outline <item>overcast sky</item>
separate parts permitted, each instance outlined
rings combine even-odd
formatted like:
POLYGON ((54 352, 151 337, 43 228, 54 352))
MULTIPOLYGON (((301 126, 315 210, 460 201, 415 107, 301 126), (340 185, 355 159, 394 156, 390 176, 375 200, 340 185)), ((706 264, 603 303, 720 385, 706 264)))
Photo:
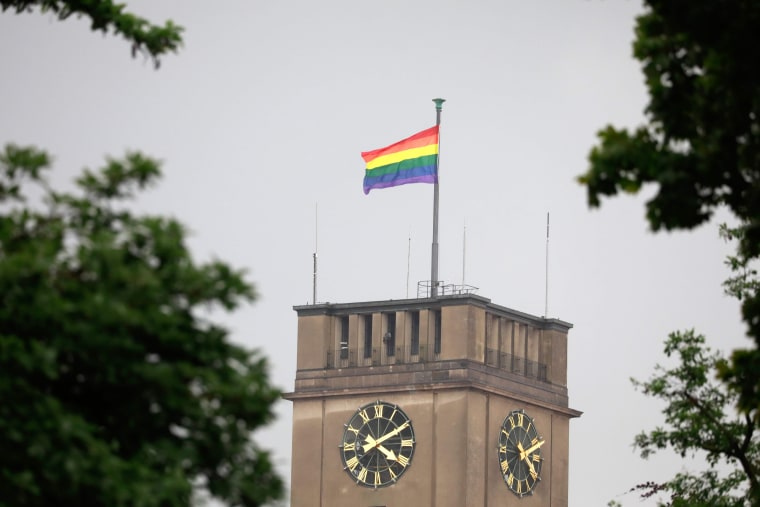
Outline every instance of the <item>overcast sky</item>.
MULTIPOLYGON (((727 247, 718 239, 716 222, 691 233, 651 234, 644 219, 644 196, 607 200, 601 210, 588 210, 584 190, 574 179, 585 170, 596 132, 606 125, 635 126, 644 121, 646 95, 638 63, 632 57, 633 21, 642 8, 639 2, 622 0, 545 0, 243 1, 128 1, 129 9, 158 23, 170 18, 186 29, 181 53, 165 57, 158 71, 144 58, 131 59, 129 45, 119 38, 92 33, 84 20, 57 21, 53 16, 0 14, 0 142, 30 143, 49 150, 55 156, 54 182, 65 185, 84 167, 97 167, 105 158, 137 149, 164 161, 165 181, 138 201, 141 211, 173 215, 190 228, 192 250, 199 261, 218 257, 247 270, 260 295, 257 304, 218 318, 230 327, 234 341, 262 350, 270 359, 272 381, 286 392, 292 390, 295 376, 296 306, 312 302, 312 255, 318 228, 319 275, 318 302, 347 302, 398 299, 416 295, 416 281, 429 279, 433 186, 421 184, 362 193, 363 163, 359 152, 384 146, 436 123, 432 98, 445 97, 441 129, 439 277, 447 283, 463 282, 463 232, 466 225, 465 281, 495 303, 535 315, 545 314, 545 214, 551 213, 548 315, 572 322, 568 357, 570 406, 585 413, 570 423, 570 507, 604 506, 611 498, 632 505, 652 505, 624 492, 638 482, 666 480, 685 465, 667 454, 643 462, 630 447, 635 434, 661 422, 660 407, 633 390, 628 377, 646 378, 661 358, 662 342, 669 331, 694 327, 721 349, 747 344, 737 304, 722 293, 727 247), (411 244, 409 283, 407 288, 407 256, 411 244)), ((272 449, 284 478, 290 479, 291 404, 281 401, 276 423, 256 436, 262 445, 272 449)))

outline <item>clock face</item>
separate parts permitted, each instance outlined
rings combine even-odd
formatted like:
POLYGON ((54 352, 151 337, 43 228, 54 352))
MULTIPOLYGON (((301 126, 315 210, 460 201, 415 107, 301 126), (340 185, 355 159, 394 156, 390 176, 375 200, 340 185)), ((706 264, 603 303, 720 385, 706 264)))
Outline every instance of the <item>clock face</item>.
POLYGON ((396 405, 380 401, 361 406, 345 426, 340 451, 345 470, 354 481, 361 485, 374 488, 387 486, 396 482, 405 472, 410 465, 415 447, 415 437, 411 421, 405 413, 396 405))
POLYGON ((519 497, 532 494, 540 479, 542 465, 541 448, 545 442, 539 435, 533 420, 522 410, 510 412, 503 422, 500 430, 498 456, 502 476, 509 489, 519 497))

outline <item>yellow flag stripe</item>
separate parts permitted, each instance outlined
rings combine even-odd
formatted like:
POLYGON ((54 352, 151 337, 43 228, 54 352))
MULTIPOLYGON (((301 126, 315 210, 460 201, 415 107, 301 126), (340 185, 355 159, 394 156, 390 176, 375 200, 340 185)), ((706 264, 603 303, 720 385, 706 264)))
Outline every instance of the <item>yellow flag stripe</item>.
POLYGON ((406 150, 378 157, 367 163, 366 168, 367 170, 371 170, 377 167, 385 166, 394 163, 409 159, 417 158, 422 156, 438 154, 438 143, 430 145, 406 150))

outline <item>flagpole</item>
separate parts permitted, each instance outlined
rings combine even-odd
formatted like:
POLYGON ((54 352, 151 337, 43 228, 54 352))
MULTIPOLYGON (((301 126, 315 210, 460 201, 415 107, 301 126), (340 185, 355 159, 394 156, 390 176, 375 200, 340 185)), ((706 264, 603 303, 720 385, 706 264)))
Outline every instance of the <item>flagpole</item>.
MULTIPOLYGON (((431 270, 431 288, 430 297, 437 297, 438 293, 438 220, 439 198, 439 185, 438 181, 439 177, 440 137, 440 130, 439 132, 439 152, 437 156, 436 173, 436 178, 434 186, 433 221, 433 228, 431 270)), ((436 110, 436 126, 440 125, 442 105, 445 99, 439 98, 432 99, 435 104, 436 110)))

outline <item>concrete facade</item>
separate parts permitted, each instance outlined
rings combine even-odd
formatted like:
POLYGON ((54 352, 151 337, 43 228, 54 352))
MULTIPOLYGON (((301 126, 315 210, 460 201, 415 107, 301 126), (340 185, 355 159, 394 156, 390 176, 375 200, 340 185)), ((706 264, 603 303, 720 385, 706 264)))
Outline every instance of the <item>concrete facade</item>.
POLYGON ((560 320, 540 318, 499 306, 480 296, 458 295, 434 298, 342 304, 323 304, 294 307, 298 315, 297 371, 294 391, 284 396, 293 402, 293 439, 291 489, 291 505, 295 507, 365 507, 420 505, 441 507, 482 506, 567 507, 569 420, 582 414, 568 407, 567 384, 567 331, 573 326, 560 320), (345 425, 359 407, 378 399, 400 406, 412 420, 416 443, 412 461, 397 483, 376 489, 358 485, 344 468, 339 449, 345 425), (497 452, 500 429, 506 415, 521 408, 532 417, 543 438, 541 480, 532 495, 520 498, 508 490, 501 473, 497 452))

